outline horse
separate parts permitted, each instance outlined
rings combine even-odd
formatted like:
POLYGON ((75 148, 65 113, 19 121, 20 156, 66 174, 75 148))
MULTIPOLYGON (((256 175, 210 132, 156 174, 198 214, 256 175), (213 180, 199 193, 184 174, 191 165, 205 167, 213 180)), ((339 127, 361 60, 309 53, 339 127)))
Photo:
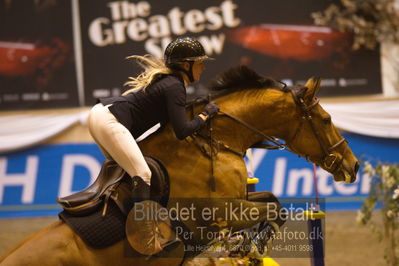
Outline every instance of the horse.
MULTIPOLYGON (((170 124, 138 143, 143 153, 159 159, 168 170, 170 179, 170 198, 187 199, 207 199, 206 204, 219 207, 225 201, 220 199, 230 199, 233 205, 245 208, 256 208, 258 216, 253 219, 237 219, 228 221, 230 228, 235 231, 250 227, 268 219, 268 207, 265 202, 248 200, 248 194, 246 190, 247 174, 244 158, 245 152, 256 144, 268 139, 280 148, 286 148, 314 163, 332 174, 335 181, 344 181, 351 183, 355 181, 359 165, 357 160, 347 143, 334 125, 330 115, 322 107, 315 96, 320 86, 320 78, 310 78, 304 86, 286 87, 276 80, 265 77, 246 67, 240 66, 226 71, 218 76, 210 85, 217 92, 209 97, 220 107, 220 112, 209 121, 207 125, 198 133, 180 142, 174 135, 170 124)), ((85 244, 75 232, 60 220, 36 233, 15 247, 0 259, 0 265, 129 265, 180 265, 184 259, 179 255, 184 244, 171 251, 169 256, 128 256, 124 253, 126 243, 122 241, 102 249, 94 249, 85 244)), ((210 240, 199 238, 201 234, 215 231, 214 220, 206 222, 193 219, 185 224, 196 240, 205 242, 210 240)), ((187 117, 191 117, 201 111, 205 103, 201 101, 187 107, 187 117)), ((270 194, 269 200, 274 202, 274 195, 270 194)))

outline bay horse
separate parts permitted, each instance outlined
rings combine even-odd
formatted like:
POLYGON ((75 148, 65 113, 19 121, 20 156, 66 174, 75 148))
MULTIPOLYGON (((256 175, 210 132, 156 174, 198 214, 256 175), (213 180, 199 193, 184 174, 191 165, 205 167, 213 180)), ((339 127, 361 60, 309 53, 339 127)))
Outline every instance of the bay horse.
MULTIPOLYGON (((182 141, 177 140, 170 125, 166 125, 161 131, 148 137, 139 143, 143 153, 161 160, 168 170, 170 178, 170 198, 204 198, 209 200, 208 204, 220 204, 219 199, 233 199, 234 206, 242 206, 246 208, 257 208, 259 215, 254 219, 229 221, 229 227, 238 230, 250 227, 266 219, 267 207, 263 202, 248 201, 246 188, 247 171, 243 157, 247 149, 270 135, 286 142, 276 142, 280 148, 286 148, 295 153, 306 158, 332 174, 335 181, 355 182, 359 163, 346 142, 334 125, 329 114, 323 109, 315 96, 320 86, 320 79, 310 78, 305 85, 288 88, 276 81, 262 76, 246 67, 241 66, 227 71, 217 77, 211 86, 219 90, 212 99, 220 108, 220 113, 213 117, 209 125, 197 134, 182 141), (206 156, 206 149, 211 150, 211 156, 206 156), (207 145, 210 141, 216 145, 207 145), (200 150, 201 145, 206 148, 200 150)), ((79 236, 61 220, 36 233, 15 247, 0 259, 0 265, 157 265, 180 265, 183 259, 179 256, 153 257, 137 256, 129 257, 124 254, 124 240, 104 249, 94 249, 86 245, 79 236)), ((185 223, 197 239, 199 234, 199 220, 193 220, 185 223)), ((187 111, 187 117, 200 113, 205 103, 192 105, 187 111)), ((211 221, 206 223, 202 219, 201 224, 211 233, 211 221)))

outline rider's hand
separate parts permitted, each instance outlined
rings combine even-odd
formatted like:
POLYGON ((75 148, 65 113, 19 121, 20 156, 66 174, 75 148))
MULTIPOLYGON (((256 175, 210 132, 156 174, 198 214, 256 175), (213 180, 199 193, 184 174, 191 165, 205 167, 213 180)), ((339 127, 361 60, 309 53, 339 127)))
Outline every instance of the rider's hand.
POLYGON ((203 121, 206 121, 208 117, 208 116, 202 113, 200 113, 199 116, 203 121))
POLYGON ((211 102, 207 104, 204 109, 204 110, 200 113, 205 115, 209 117, 210 117, 214 116, 218 111, 219 113, 220 108, 218 107, 216 103, 212 102, 211 102))

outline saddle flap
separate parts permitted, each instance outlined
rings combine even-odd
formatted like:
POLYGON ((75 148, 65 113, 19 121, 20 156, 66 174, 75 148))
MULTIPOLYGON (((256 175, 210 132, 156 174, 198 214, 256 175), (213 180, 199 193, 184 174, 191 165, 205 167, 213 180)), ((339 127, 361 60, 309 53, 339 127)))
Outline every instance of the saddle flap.
MULTIPOLYGON (((58 198, 57 201, 67 212, 79 216, 86 215, 96 210, 102 205, 104 196, 111 197, 123 213, 127 214, 133 206, 136 199, 142 198, 141 191, 142 186, 140 184, 145 182, 140 178, 130 178, 128 174, 113 160, 105 160, 99 173, 97 178, 94 183, 84 190, 62 198, 58 198)), ((165 207, 169 196, 169 179, 167 171, 162 162, 152 157, 144 156, 152 174, 151 183, 151 198, 165 207)))
POLYGON ((161 203, 161 205, 166 206, 166 201, 164 205, 162 200, 167 200, 169 197, 169 177, 168 172, 166 168, 161 161, 153 157, 149 156, 145 156, 145 159, 150 169, 152 174, 151 181, 151 197, 156 201, 161 203))
POLYGON ((110 160, 105 160, 95 182, 88 187, 84 190, 62 198, 58 198, 57 201, 64 209, 69 210, 73 210, 78 207, 83 205, 83 206, 87 207, 87 205, 93 204, 98 201, 100 196, 104 194, 107 189, 118 182, 124 177, 125 171, 120 167, 114 161, 110 160))

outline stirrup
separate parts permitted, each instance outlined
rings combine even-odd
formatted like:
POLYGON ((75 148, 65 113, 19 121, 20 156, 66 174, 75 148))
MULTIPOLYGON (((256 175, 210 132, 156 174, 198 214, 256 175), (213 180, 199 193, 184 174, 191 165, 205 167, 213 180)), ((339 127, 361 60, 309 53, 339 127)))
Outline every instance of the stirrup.
POLYGON ((109 188, 110 188, 121 180, 125 174, 125 172, 115 161, 109 160, 105 160, 95 182, 88 187, 84 190, 62 198, 58 198, 57 201, 64 209, 66 211, 72 214, 79 215, 83 215, 91 212, 98 209, 102 204, 101 198, 109 188))

